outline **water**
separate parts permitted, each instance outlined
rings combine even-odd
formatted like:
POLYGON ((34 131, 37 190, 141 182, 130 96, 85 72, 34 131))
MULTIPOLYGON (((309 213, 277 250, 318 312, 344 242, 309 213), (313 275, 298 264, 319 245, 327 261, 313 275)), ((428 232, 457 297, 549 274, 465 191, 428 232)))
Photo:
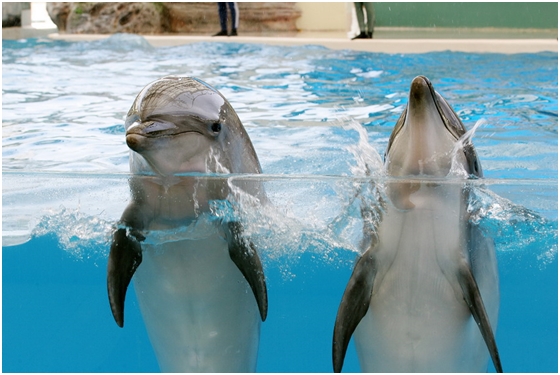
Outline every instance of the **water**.
MULTIPOLYGON (((406 102, 410 80, 419 73, 430 78, 436 89, 450 102, 469 129, 483 119, 473 138, 487 180, 470 182, 475 198, 472 203, 473 219, 495 239, 501 280, 501 304, 497 341, 506 372, 558 372, 557 297, 557 160, 557 55, 550 53, 505 55, 440 52, 417 55, 395 55, 329 50, 318 46, 287 47, 241 44, 202 43, 170 48, 151 48, 141 36, 117 35, 101 42, 73 43, 36 39, 3 42, 2 90, 3 152, 3 371, 83 372, 159 371, 142 321, 134 293, 128 293, 125 329, 115 326, 106 300, 105 273, 111 231, 128 201, 128 150, 124 141, 124 117, 138 91, 148 82, 169 74, 193 75, 220 89, 236 109, 253 142, 266 176, 260 177, 275 208, 260 210, 244 207, 248 227, 261 251, 269 290, 269 317, 262 327, 258 370, 264 372, 331 372, 330 348, 335 314, 359 248, 361 220, 356 194, 366 179, 366 164, 378 168, 392 129, 406 102)), ((351 343, 343 370, 359 371, 356 354, 351 343)), ((249 177, 233 176, 229 179, 232 186, 249 177)))

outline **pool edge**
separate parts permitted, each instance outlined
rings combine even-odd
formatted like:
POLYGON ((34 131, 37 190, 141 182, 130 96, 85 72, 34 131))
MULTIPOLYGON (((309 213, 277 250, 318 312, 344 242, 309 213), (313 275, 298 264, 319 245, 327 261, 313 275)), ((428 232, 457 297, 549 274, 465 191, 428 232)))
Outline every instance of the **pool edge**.
MULTIPOLYGON (((153 47, 166 47, 203 42, 244 43, 289 46, 318 45, 337 50, 351 50, 394 54, 405 53, 422 53, 442 51, 448 51, 474 53, 501 53, 505 54, 549 52, 558 52, 558 41, 553 39, 392 39, 352 40, 341 38, 306 38, 253 36, 221 37, 174 35, 142 35, 153 47)), ((110 34, 65 34, 54 33, 48 34, 48 38, 55 40, 74 41, 92 41, 110 37, 110 34)))

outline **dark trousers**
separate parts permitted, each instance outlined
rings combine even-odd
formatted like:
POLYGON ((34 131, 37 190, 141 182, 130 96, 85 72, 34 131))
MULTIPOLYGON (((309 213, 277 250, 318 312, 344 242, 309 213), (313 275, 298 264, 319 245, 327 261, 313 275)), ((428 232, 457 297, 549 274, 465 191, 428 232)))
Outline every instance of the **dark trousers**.
POLYGON ((231 13, 232 25, 232 29, 235 30, 238 28, 239 18, 237 6, 236 2, 217 2, 218 6, 220 22, 221 30, 223 31, 227 31, 227 7, 228 5, 231 13))

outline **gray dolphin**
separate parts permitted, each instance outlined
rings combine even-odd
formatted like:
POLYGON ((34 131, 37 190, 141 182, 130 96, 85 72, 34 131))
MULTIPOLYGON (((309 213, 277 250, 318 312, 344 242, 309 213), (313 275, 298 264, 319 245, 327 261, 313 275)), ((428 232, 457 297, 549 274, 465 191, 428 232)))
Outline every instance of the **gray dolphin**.
MULTIPOLYGON (((111 310, 118 326, 124 325, 124 304, 127 288, 134 274, 135 289, 145 324, 161 370, 167 372, 255 372, 261 321, 266 319, 268 305, 265 278, 259 257, 252 243, 243 237, 243 228, 238 221, 225 221, 221 223, 208 219, 209 201, 228 197, 228 184, 223 179, 181 176, 175 175, 188 172, 233 173, 261 173, 261 167, 251 142, 239 118, 227 100, 216 90, 200 80, 186 77, 165 77, 149 84, 138 94, 126 118, 126 142, 130 149, 130 168, 133 175, 130 181, 132 197, 114 233, 108 261, 107 285, 111 310), (148 241, 148 231, 161 235, 148 241)), ((246 191, 262 199, 264 194, 258 186, 245 185, 246 191)))
POLYGON ((482 177, 482 170, 472 143, 464 137, 466 131, 460 119, 446 101, 435 91, 427 78, 419 76, 412 81, 407 108, 400 117, 389 140, 385 164, 387 175, 405 180, 392 179, 387 184, 385 201, 379 209, 363 206, 364 218, 377 214, 380 218, 376 223, 364 224, 365 237, 371 241, 364 254, 358 259, 344 293, 336 318, 333 339, 333 366, 335 372, 341 372, 348 344, 353 333, 362 371, 367 372, 485 372, 490 356, 497 371, 502 371, 494 334, 497 323, 499 300, 497 266, 493 241, 484 237, 480 230, 469 219, 467 204, 469 189, 460 183, 460 177, 449 183, 450 175, 462 172, 474 177, 482 177))

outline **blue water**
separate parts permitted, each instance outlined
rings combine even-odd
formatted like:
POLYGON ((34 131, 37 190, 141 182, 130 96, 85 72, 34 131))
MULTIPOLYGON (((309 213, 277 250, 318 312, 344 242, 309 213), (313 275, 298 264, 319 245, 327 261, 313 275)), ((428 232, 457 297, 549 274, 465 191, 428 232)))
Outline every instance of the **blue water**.
MULTIPOLYGON (((486 186, 473 182, 477 200, 473 213, 483 229, 495 238, 501 285, 501 303, 497 340, 504 369, 509 372, 558 372, 558 258, 557 253, 558 103, 558 54, 471 54, 444 52, 415 55, 396 55, 330 50, 319 46, 283 47, 243 44, 201 43, 169 48, 153 48, 141 37, 121 34, 100 42, 71 43, 38 39, 2 42, 3 251, 2 256, 2 370, 8 372, 153 372, 159 370, 142 321, 134 293, 127 294, 126 327, 120 330, 114 323, 106 300, 105 273, 111 230, 128 201, 128 150, 124 141, 123 119, 137 93, 147 83, 168 74, 192 75, 209 82, 228 98, 248 130, 266 175, 265 184, 270 199, 282 212, 247 212, 249 219, 259 214, 264 224, 252 227, 267 276, 270 309, 267 321, 262 326, 258 370, 264 372, 331 372, 331 333, 338 305, 358 252, 360 217, 353 197, 356 184, 364 174, 364 163, 382 157, 391 131, 406 102, 411 79, 420 74, 430 77, 436 89, 451 103, 468 128, 483 120, 473 139, 487 179, 486 186)), ((351 343, 343 370, 360 371, 356 355, 351 343)))

